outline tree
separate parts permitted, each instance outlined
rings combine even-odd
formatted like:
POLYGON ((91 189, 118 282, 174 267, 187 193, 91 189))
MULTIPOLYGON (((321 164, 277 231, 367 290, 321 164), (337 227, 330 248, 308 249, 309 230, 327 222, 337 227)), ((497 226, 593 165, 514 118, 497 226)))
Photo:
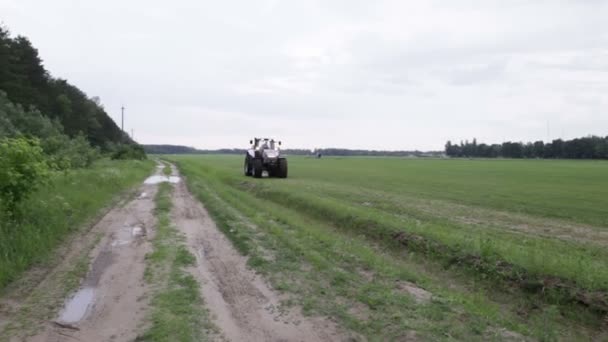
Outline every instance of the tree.
POLYGON ((38 51, 26 37, 18 36, 12 39, 7 28, 0 27, 0 90, 4 91, 11 102, 22 106, 28 112, 33 106, 44 116, 51 119, 55 119, 62 124, 64 133, 73 138, 82 133, 93 146, 104 147, 109 142, 130 144, 134 142, 122 132, 101 106, 99 98, 88 98, 86 94, 76 87, 64 80, 52 78, 44 66, 38 51))

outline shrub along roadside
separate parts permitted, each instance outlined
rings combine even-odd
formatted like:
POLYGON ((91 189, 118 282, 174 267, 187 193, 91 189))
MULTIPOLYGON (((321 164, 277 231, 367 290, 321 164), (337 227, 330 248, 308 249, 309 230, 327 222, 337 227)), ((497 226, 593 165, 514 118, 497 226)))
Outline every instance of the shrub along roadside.
POLYGON ((18 217, 11 217, 5 208, 0 208, 0 289, 5 286, 31 265, 44 260, 66 235, 77 230, 97 215, 101 209, 111 204, 118 194, 122 193, 139 182, 152 171, 154 163, 150 161, 112 161, 103 159, 94 163, 91 168, 51 173, 48 183, 17 204, 16 210, 23 214, 18 217))
POLYGON ((45 162, 43 152, 37 139, 1 139, 0 144, 0 208, 4 207, 9 211, 8 214, 14 214, 14 209, 20 201, 26 198, 39 187, 46 182, 48 175, 48 168, 45 162))

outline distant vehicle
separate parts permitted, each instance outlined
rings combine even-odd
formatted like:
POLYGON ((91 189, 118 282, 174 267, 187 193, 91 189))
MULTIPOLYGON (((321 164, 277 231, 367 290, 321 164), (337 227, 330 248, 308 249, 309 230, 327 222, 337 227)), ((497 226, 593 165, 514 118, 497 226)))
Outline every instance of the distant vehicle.
POLYGON ((288 172, 288 166, 287 159, 282 156, 280 149, 281 141, 276 142, 274 139, 264 138, 256 138, 250 140, 251 148, 247 150, 244 163, 244 174, 247 176, 252 176, 256 178, 262 178, 263 171, 267 171, 269 177, 287 178, 288 172))

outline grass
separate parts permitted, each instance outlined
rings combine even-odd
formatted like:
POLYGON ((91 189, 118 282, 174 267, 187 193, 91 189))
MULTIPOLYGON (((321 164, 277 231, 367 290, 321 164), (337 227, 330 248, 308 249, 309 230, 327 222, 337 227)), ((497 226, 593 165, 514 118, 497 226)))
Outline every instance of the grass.
POLYGON ((276 288, 293 294, 305 311, 335 317, 344 325, 374 340, 397 339, 406 331, 413 330, 424 339, 459 339, 474 340, 501 339, 501 327, 543 340, 574 340, 602 336, 600 318, 587 308, 572 303, 561 293, 544 292, 540 294, 500 284, 509 279, 539 281, 556 278, 587 293, 606 290, 608 282, 608 256, 604 245, 548 235, 545 228, 587 232, 591 236, 605 231, 607 181, 600 175, 608 169, 608 163, 575 161, 441 160, 412 160, 392 158, 333 158, 329 159, 290 158, 290 179, 258 180, 241 176, 241 156, 172 156, 187 178, 189 187, 205 204, 218 224, 241 252, 248 255, 251 266, 268 276, 276 288), (417 303, 397 285, 408 281, 433 293, 433 300, 425 304, 417 303))
POLYGON ((183 243, 184 238, 171 224, 169 215, 171 208, 170 194, 173 187, 167 183, 161 183, 155 199, 156 203, 156 214, 158 221, 153 243, 154 249, 147 257, 147 266, 144 276, 146 280, 154 289, 153 297, 151 303, 152 311, 150 315, 151 325, 144 334, 137 338, 138 341, 208 341, 208 333, 213 332, 215 328, 210 321, 199 290, 200 286, 192 275, 187 272, 187 267, 194 265, 196 261, 195 257, 189 252, 183 243))
POLYGON ((166 176, 170 176, 172 172, 171 167, 169 164, 165 164, 163 168, 163 174, 166 176))
POLYGON ((139 182, 151 172, 154 164, 150 161, 118 161, 102 160, 97 162, 90 168, 58 173, 53 174, 49 185, 35 193, 20 205, 20 210, 25 214, 17 220, 0 220, 0 290, 15 279, 25 270, 33 264, 44 261, 69 233, 76 231, 95 218, 104 207, 109 207, 119 194, 123 193, 139 182))

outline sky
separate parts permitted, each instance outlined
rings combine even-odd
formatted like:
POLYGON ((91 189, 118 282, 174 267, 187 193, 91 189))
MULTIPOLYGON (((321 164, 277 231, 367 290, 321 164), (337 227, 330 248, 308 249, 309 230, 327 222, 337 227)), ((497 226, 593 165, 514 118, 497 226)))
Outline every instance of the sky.
POLYGON ((120 124, 120 106, 125 105, 125 128, 142 144, 178 144, 200 148, 247 147, 252 136, 273 137, 283 141, 283 148, 308 148, 331 147, 397 150, 441 150, 447 140, 457 141, 475 138, 480 142, 529 141, 608 134, 608 1, 464 0, 460 1, 326 0, 279 1, 123 0, 86 1, 76 0, 0 0, 0 21, 15 35, 25 35, 37 47, 47 69, 56 77, 67 79, 91 96, 98 96, 109 114, 120 124))

